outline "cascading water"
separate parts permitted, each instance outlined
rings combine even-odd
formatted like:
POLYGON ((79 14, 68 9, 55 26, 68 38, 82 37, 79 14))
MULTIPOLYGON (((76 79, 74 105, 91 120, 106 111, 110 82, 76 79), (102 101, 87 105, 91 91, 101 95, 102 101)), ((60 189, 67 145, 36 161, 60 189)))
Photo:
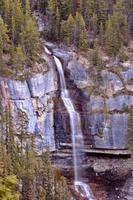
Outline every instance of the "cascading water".
MULTIPOLYGON (((64 73, 62 65, 59 59, 55 56, 53 56, 56 64, 60 79, 61 93, 61 97, 68 112, 70 117, 70 124, 72 133, 72 137, 73 155, 74 173, 75 180, 74 181, 75 190, 79 193, 81 194, 81 196, 89 200, 95 200, 95 199, 91 190, 89 186, 83 182, 82 181, 81 173, 82 165, 81 158, 82 154, 80 150, 83 149, 84 144, 83 140, 83 136, 81 126, 81 122, 79 113, 75 110, 73 103, 70 97, 69 92, 67 89, 66 84, 64 73)), ((44 47, 46 53, 50 55, 51 55, 51 52, 46 48, 48 47, 44 47)))
POLYGON ((67 90, 64 73, 62 65, 59 59, 55 56, 54 57, 54 58, 60 78, 61 92, 61 96, 65 106, 69 114, 70 118, 70 122, 72 134, 72 138, 73 154, 74 172, 75 178, 74 182, 75 188, 82 196, 89 199, 89 200, 93 200, 95 199, 93 195, 91 190, 88 185, 82 182, 82 178, 80 175, 81 167, 82 169, 81 162, 81 153, 80 149, 82 149, 84 145, 83 138, 83 136, 81 126, 81 122, 79 113, 75 110, 73 103, 69 95, 69 91, 67 90))

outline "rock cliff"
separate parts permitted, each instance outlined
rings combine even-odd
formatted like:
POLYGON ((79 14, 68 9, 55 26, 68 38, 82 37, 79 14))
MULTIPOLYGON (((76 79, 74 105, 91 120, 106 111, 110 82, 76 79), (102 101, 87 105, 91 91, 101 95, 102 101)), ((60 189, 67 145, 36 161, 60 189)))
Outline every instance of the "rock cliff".
MULTIPOLYGON (((111 66, 107 63, 100 73, 100 80, 96 71, 89 61, 85 56, 78 54, 73 51, 60 49, 55 45, 46 42, 47 47, 51 50, 53 54, 60 58, 63 64, 67 81, 67 85, 75 105, 76 109, 80 112, 82 123, 82 127, 86 144, 89 144, 92 148, 119 149, 124 149, 128 148, 128 133, 132 130, 130 129, 131 123, 131 109, 133 105, 133 67, 132 63, 128 64, 122 63, 118 65, 111 66)), ((48 55, 44 53, 43 58, 46 62, 48 66, 48 70, 42 73, 38 73, 24 81, 13 80, 0 77, 0 85, 1 93, 0 97, 1 101, 1 106, 4 107, 7 101, 10 101, 15 115, 19 109, 25 112, 28 118, 28 132, 35 134, 40 138, 37 143, 39 147, 49 147, 51 151, 61 147, 61 143, 71 143, 71 135, 70 130, 69 117, 67 112, 60 97, 60 88, 58 87, 59 79, 56 69, 56 67, 51 55, 48 55)))
POLYGON ((55 150, 55 146, 54 125, 54 97, 57 90, 57 77, 54 66, 51 60, 45 55, 43 55, 43 57, 47 62, 48 67, 48 71, 44 73, 40 73, 33 76, 33 77, 23 81, 7 79, 5 78, 0 78, 0 86, 1 92, 0 96, 1 100, 1 103, 0 103, 3 108, 5 107, 7 102, 9 101, 12 107, 13 112, 15 117, 18 110, 24 111, 28 118, 28 132, 31 134, 35 134, 38 136, 37 143, 38 148, 47 147, 51 150, 55 150))

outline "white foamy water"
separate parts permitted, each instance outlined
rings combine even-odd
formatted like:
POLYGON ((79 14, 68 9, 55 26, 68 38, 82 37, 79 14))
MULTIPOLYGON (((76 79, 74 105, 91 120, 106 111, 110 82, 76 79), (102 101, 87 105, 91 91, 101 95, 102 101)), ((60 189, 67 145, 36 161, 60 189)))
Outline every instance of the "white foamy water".
POLYGON ((45 52, 50 55, 52 54, 47 47, 44 47, 45 52))

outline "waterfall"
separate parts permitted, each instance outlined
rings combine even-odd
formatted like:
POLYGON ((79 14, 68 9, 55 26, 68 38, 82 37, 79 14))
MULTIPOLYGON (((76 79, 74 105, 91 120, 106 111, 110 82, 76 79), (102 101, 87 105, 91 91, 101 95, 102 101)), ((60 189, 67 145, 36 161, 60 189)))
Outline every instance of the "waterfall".
POLYGON ((65 79, 63 68, 61 63, 59 59, 55 56, 54 55, 54 59, 56 64, 60 79, 61 93, 61 97, 68 112, 70 117, 70 122, 72 134, 72 138, 73 154, 74 172, 74 176, 75 180, 74 181, 75 189, 84 197, 90 199, 88 200, 93 200, 95 199, 89 186, 86 184, 82 182, 82 178, 80 174, 81 168, 82 168, 81 157, 82 155, 80 150, 83 149, 84 144, 83 140, 83 136, 81 126, 81 122, 79 113, 75 110, 73 103, 70 97, 69 92, 67 89, 65 79))
MULTIPOLYGON (((81 171, 82 167, 82 164, 81 159, 83 159, 82 156, 81 149, 83 149, 84 144, 83 140, 83 136, 81 126, 81 121, 79 113, 75 110, 74 106, 69 94, 69 91, 67 90, 65 78, 63 69, 62 64, 59 59, 55 56, 53 56, 54 60, 56 64, 60 79, 61 95, 61 97, 68 112, 70 117, 70 123, 72 135, 73 156, 74 174, 74 182, 75 190, 83 196, 83 197, 88 199, 89 200, 95 200, 95 199, 91 190, 89 186, 82 181, 81 171)), ((51 55, 51 53, 45 46, 45 52, 50 55, 51 55)))
POLYGON ((54 59, 57 66, 57 69, 59 73, 60 78, 61 92, 61 96, 65 106, 69 114, 70 118, 70 122, 72 134, 73 152, 74 169, 75 177, 75 183, 79 180, 79 176, 78 175, 80 172, 80 165, 79 167, 80 161, 79 156, 76 156, 81 152, 77 151, 79 150, 79 146, 82 146, 83 148, 83 137, 81 129, 81 123, 79 114, 76 112, 68 91, 66 87, 65 76, 64 78, 64 73, 61 62, 60 61, 57 57, 54 56, 54 59))

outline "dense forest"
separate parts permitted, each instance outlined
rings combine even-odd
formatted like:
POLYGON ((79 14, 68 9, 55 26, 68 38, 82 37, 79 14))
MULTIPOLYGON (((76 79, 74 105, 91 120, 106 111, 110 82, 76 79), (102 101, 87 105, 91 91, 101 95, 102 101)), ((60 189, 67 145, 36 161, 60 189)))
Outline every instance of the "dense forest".
POLYGON ((0 69, 1 73, 2 73, 6 75, 12 75, 13 71, 14 71, 15 75, 23 71, 25 67, 26 63, 29 67, 33 66, 34 63, 38 61, 38 55, 40 51, 40 42, 38 29, 37 25, 37 21, 33 15, 32 14, 30 8, 30 2, 28 1, 12 1, 8 0, 4 1, 0 0, 0 16, 1 14, 0 23, 0 61, 1 65, 0 69), (10 66, 10 69, 7 67, 10 66))
POLYGON ((123 1, 125 0, 110 1, 104 0, 99 1, 97 0, 67 0, 61 1, 55 0, 23 1, 15 0, 17 1, 4 0, 6 1, 1 0, 0 5, 0 10, 1 18, 0 20, 1 30, 0 41, 1 39, 0 54, 1 72, 7 75, 11 75, 13 69, 16 75, 24 70, 25 65, 32 67, 35 62, 39 62, 39 53, 41 52, 41 48, 37 24, 37 17, 35 17, 35 11, 42 13, 45 27, 42 35, 47 40, 63 43, 69 46, 73 45, 80 50, 87 50, 90 48, 94 49, 99 47, 110 56, 119 56, 120 58, 127 59, 124 49, 128 44, 129 40, 132 38, 133 22, 133 4, 132 0, 123 1), (8 68, 9 64, 11 69, 8 68))
MULTIPOLYGON (((132 39, 133 29, 133 0, 0 0, 0 77, 10 77, 16 79, 24 79, 32 75, 32 71, 35 65, 40 63, 42 58, 41 56, 43 49, 42 41, 50 41, 58 45, 63 45, 69 48, 72 47, 76 53, 82 52, 87 56, 91 48, 93 54, 91 60, 92 64, 96 67, 100 79, 100 71, 104 64, 100 56, 100 52, 104 52, 111 60, 117 58, 122 62, 128 59, 127 50, 129 44, 132 39), (40 33, 38 30, 38 17, 41 16, 44 24, 44 30, 40 33)), ((26 114, 20 109, 17 114, 17 122, 14 123, 10 103, 6 105, 6 110, 0 110, 0 200, 70 200, 72 195, 66 179, 59 170, 52 166, 50 159, 50 155, 49 151, 38 153, 36 145, 36 135, 27 133, 28 120, 26 114)))
POLYGON ((94 48, 94 43, 98 43, 98 45, 105 49, 109 55, 114 56, 122 49, 124 45, 127 45, 132 33, 132 9, 133 3, 131 0, 127 1, 122 0, 112 1, 114 0, 109 1, 105 0, 97 1, 99 0, 83 0, 75 1, 70 0, 64 1, 51 0, 49 1, 39 1, 38 7, 44 15, 45 23, 46 25, 44 33, 44 37, 48 39, 66 43, 68 45, 74 45, 81 49, 94 48))

